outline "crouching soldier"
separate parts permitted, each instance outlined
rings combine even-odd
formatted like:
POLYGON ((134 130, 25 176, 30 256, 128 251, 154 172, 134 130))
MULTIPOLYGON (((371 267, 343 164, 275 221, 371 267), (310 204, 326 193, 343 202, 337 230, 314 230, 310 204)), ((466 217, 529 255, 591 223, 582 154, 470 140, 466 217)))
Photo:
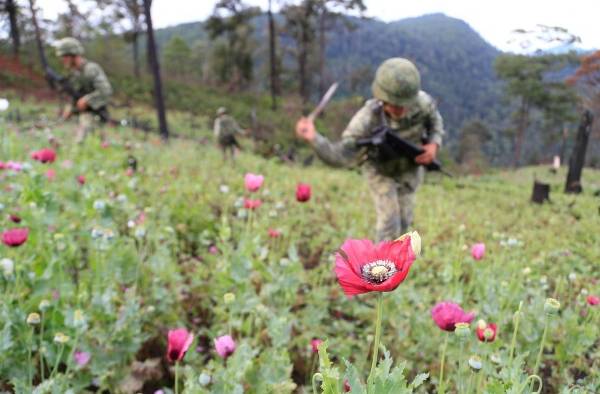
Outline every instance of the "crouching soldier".
POLYGON ((82 143, 87 134, 93 130, 93 124, 94 114, 107 114, 106 108, 112 93, 112 88, 103 70, 98 64, 89 61, 83 57, 84 53, 83 47, 79 41, 71 37, 67 37, 58 41, 55 45, 56 55, 62 59, 62 64, 68 71, 68 81, 73 90, 78 93, 79 98, 71 105, 66 108, 63 113, 63 118, 68 119, 74 114, 78 114, 79 118, 79 124, 76 135, 76 143, 82 143))

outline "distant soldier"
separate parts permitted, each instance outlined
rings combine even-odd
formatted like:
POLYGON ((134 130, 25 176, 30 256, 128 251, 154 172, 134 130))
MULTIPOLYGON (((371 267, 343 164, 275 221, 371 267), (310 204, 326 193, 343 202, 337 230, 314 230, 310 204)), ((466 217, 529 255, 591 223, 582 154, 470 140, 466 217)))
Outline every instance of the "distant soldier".
POLYGON ((240 127, 233 117, 227 114, 226 108, 220 107, 217 111, 213 131, 218 144, 222 151, 224 161, 227 157, 227 151, 229 151, 231 155, 231 159, 234 160, 236 148, 241 149, 241 148, 236 138, 236 134, 244 135, 246 133, 240 127))
POLYGON ((89 61, 83 57, 84 51, 83 47, 79 41, 71 37, 67 37, 58 41, 55 45, 57 57, 62 58, 63 65, 69 72, 68 78, 72 88, 84 95, 75 103, 65 108, 63 115, 63 119, 68 119, 74 114, 79 114, 79 124, 76 135, 76 143, 82 143, 88 133, 93 130, 93 115, 90 110, 98 111, 106 108, 112 93, 112 88, 102 68, 97 64, 89 61))
POLYGON ((391 58, 382 63, 377 70, 372 87, 373 99, 368 100, 364 105, 353 117, 344 131, 340 142, 333 143, 316 131, 314 124, 309 118, 303 117, 297 122, 296 129, 297 135, 311 144, 319 157, 327 163, 334 166, 350 166, 354 164, 361 164, 373 198, 377 216, 376 231, 378 240, 395 239, 407 231, 412 224, 415 193, 424 178, 424 165, 431 163, 435 158, 441 145, 444 132, 442 118, 437 109, 434 100, 426 93, 420 90, 420 75, 414 64, 404 58, 391 58), (359 148, 355 145, 358 139, 368 137, 380 125, 389 125, 401 138, 417 144, 422 144, 424 152, 413 160, 403 157, 384 162, 378 162, 371 156, 367 156, 366 148, 359 148))

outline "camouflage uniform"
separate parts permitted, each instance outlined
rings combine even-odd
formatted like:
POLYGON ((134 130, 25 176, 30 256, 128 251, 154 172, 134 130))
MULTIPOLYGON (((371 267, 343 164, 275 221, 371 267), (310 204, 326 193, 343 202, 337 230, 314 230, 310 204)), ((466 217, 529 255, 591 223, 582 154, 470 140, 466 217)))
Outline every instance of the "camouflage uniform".
MULTIPOLYGON (((97 64, 84 59, 80 69, 72 70, 68 76, 69 81, 72 87, 77 91, 83 93, 88 106, 93 110, 97 110, 107 106, 112 93, 112 88, 102 68, 97 64)), ((83 48, 79 42, 72 38, 68 37, 61 40, 57 43, 57 56, 74 55, 83 55, 83 48)), ((79 113, 79 126, 77 131, 76 140, 77 144, 83 142, 87 134, 93 130, 93 114, 90 112, 79 113)), ((74 106, 71 111, 78 112, 74 106)))
POLYGON ((408 230, 413 220, 413 209, 415 201, 415 193, 424 178, 424 168, 412 160, 402 157, 383 163, 375 162, 367 156, 366 148, 356 148, 356 139, 368 137, 377 126, 387 124, 396 131, 400 137, 417 144, 421 144, 423 140, 428 143, 435 143, 441 146, 444 133, 442 117, 437 110, 434 100, 426 92, 418 90, 411 101, 403 103, 408 110, 400 120, 394 120, 387 116, 383 110, 383 101, 376 99, 369 99, 353 117, 344 131, 340 142, 333 143, 318 133, 313 143, 313 147, 321 159, 332 166, 349 166, 360 163, 374 201, 377 216, 376 231, 378 240, 395 239, 408 230))
POLYGON ((236 138, 236 134, 243 134, 244 132, 232 116, 226 114, 225 108, 219 108, 217 111, 217 116, 214 122, 214 126, 213 128, 214 134, 225 158, 228 149, 233 159, 235 147, 241 148, 236 138))

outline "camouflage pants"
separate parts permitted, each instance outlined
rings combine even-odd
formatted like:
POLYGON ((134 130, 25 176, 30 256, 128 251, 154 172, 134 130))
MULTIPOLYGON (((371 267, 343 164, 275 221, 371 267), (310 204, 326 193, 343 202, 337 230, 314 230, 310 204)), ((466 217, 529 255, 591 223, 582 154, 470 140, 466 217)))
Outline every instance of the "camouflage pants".
POLYGON ((396 239, 401 235, 407 232, 413 221, 413 212, 415 201, 415 193, 417 189, 422 182, 424 177, 424 169, 421 167, 416 167, 393 177, 383 175, 378 172, 372 167, 366 166, 364 171, 375 205, 377 218, 376 227, 376 237, 377 241, 396 239))
POLYGON ((78 114, 79 122, 76 132, 76 138, 75 142, 78 144, 82 144, 86 137, 86 136, 94 130, 94 116, 90 113, 85 112, 78 114))

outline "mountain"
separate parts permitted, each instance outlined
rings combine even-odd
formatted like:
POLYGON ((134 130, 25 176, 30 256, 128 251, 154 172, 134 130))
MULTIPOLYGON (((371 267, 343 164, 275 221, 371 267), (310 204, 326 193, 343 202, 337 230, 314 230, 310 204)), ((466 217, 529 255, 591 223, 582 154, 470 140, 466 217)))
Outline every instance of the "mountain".
MULTIPOLYGON (((340 95, 357 94, 369 97, 372 77, 378 64, 390 57, 401 56, 413 60, 421 71, 424 90, 428 91, 437 100, 450 136, 455 135, 465 120, 472 118, 493 119, 498 117, 501 95, 500 85, 494 74, 493 63, 500 52, 488 43, 464 21, 438 13, 386 23, 379 20, 347 17, 344 23, 352 25, 351 29, 343 28, 341 23, 327 35, 326 66, 326 77, 328 82, 341 81, 340 95)), ((155 33, 159 46, 164 46, 174 35, 179 35, 191 45, 199 40, 209 43, 201 21, 160 29, 155 33)), ((265 64, 268 43, 266 19, 264 15, 255 19, 255 34, 257 44, 255 73, 262 85, 266 86, 265 64)), ((280 53, 288 53, 282 62, 287 67, 287 80, 295 81, 295 63, 290 54, 293 48, 293 41, 283 33, 280 38, 280 53)), ((283 16, 277 15, 279 26, 283 24, 283 16)), ((312 84, 316 91, 316 77, 312 84)))

